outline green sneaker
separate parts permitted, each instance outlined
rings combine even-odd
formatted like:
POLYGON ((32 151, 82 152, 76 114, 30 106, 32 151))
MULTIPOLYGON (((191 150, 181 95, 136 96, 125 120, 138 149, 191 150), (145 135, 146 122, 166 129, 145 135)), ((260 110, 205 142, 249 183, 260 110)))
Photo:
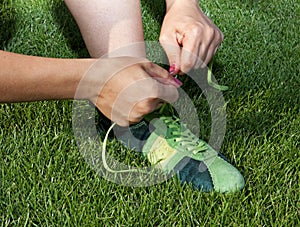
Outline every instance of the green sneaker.
POLYGON ((237 169, 229 163, 223 155, 216 151, 205 142, 197 137, 188 129, 184 125, 180 123, 180 119, 173 117, 161 117, 153 119, 150 124, 143 120, 138 124, 125 128, 113 124, 107 132, 103 146, 103 162, 107 170, 114 173, 131 172, 136 171, 130 169, 126 170, 116 171, 109 168, 105 160, 106 144, 109 132, 113 127, 116 128, 117 139, 129 148, 142 152, 143 156, 148 159, 151 164, 168 174, 172 173, 176 173, 182 184, 191 183, 193 187, 204 192, 215 191, 223 193, 237 191, 243 188, 245 183, 243 177, 237 169))
POLYGON ((143 147, 142 152, 144 156, 148 159, 151 164, 156 165, 164 171, 168 173, 174 171, 178 176, 182 184, 183 183, 190 183, 196 188, 206 192, 210 191, 227 192, 232 192, 240 190, 244 187, 244 179, 240 172, 227 161, 221 154, 216 151, 205 142, 196 137, 193 133, 182 124, 178 118, 168 117, 161 117, 150 122, 154 128, 143 147))

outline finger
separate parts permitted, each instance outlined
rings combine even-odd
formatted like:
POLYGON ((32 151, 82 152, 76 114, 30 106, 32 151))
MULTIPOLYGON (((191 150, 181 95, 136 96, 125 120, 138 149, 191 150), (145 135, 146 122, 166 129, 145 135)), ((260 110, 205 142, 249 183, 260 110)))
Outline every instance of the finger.
POLYGON ((212 56, 213 51, 214 51, 216 46, 215 46, 217 38, 217 34, 216 36, 217 31, 214 28, 210 27, 206 29, 204 38, 199 50, 199 58, 203 61, 200 67, 205 67, 209 62, 212 56))
POLYGON ((217 47, 213 47, 215 46, 209 48, 205 59, 200 66, 202 68, 206 67, 209 63, 216 52, 217 51, 217 47))
POLYGON ((159 103, 157 100, 164 100, 168 102, 175 102, 178 98, 178 92, 176 87, 172 85, 165 85, 150 77, 148 77, 137 81, 124 88, 118 95, 112 105, 111 113, 109 118, 121 125, 123 125, 129 122, 133 122, 138 121, 142 117, 147 114, 155 110, 159 103))
POLYGON ((128 98, 132 97, 134 99, 133 103, 135 103, 134 110, 135 108, 136 113, 143 115, 147 114, 153 111, 161 105, 162 101, 172 103, 178 99, 179 95, 177 88, 171 85, 166 85, 150 78, 148 78, 137 82, 135 85, 129 86, 131 87, 125 90, 128 90, 121 93, 128 98))
POLYGON ((190 33, 185 35, 183 41, 183 46, 181 56, 181 71, 185 73, 187 73, 194 67, 197 62, 198 58, 199 48, 201 44, 197 38, 196 32, 190 32, 190 33), (196 34, 191 34, 194 33, 196 34))
POLYGON ((157 102, 155 109, 155 110, 160 109, 165 102, 166 101, 158 99, 157 102))
POLYGON ((130 115, 130 119, 136 119, 140 118, 140 117, 152 112, 162 106, 163 102, 165 102, 158 98, 146 98, 142 100, 140 100, 135 104, 131 110, 130 115))
POLYGON ((158 109, 163 105, 164 101, 161 100, 156 98, 152 98, 154 99, 148 99, 138 102, 133 108, 130 112, 128 117, 128 121, 121 121, 122 124, 127 124, 125 126, 137 123, 141 121, 144 117, 146 115, 158 109), (137 109, 142 109, 142 111, 141 112, 137 112, 137 109), (147 106, 147 110, 146 112, 144 106, 147 106))
POLYGON ((148 73, 149 76, 153 77, 157 77, 163 79, 169 79, 170 76, 168 72, 163 68, 158 65, 151 62, 147 62, 149 63, 143 64, 142 68, 143 66, 144 71, 148 73))
POLYGON ((169 71, 172 76, 177 74, 180 70, 180 66, 181 64, 180 60, 181 46, 181 41, 178 33, 174 33, 174 35, 170 38, 169 38, 166 36, 160 36, 160 38, 159 40, 163 48, 164 49, 169 61, 170 67, 169 71))
POLYGON ((199 69, 203 64, 203 59, 201 59, 199 55, 201 47, 201 44, 199 47, 198 56, 196 56, 197 59, 195 65, 194 64, 194 69, 199 69))
POLYGON ((179 97, 179 95, 178 91, 176 87, 159 83, 157 85, 158 90, 157 91, 157 98, 161 99, 159 100, 164 100, 164 101, 169 103, 173 103, 177 101, 179 97))
POLYGON ((206 42, 207 42, 207 46, 201 47, 200 50, 200 56, 202 53, 203 59, 203 63, 201 66, 201 67, 205 67, 210 61, 216 52, 218 47, 219 47, 224 38, 223 34, 222 33, 219 29, 210 29, 209 33, 208 31, 206 42))
POLYGON ((181 82, 169 74, 166 70, 159 66, 153 63, 148 63, 144 69, 148 74, 150 76, 154 79, 166 85, 172 85, 176 87, 180 87, 182 84, 181 82))
POLYGON ((207 65, 211 60, 216 53, 224 38, 224 37, 221 31, 219 31, 217 37, 214 42, 212 42, 210 47, 209 48, 207 53, 206 58, 204 61, 204 64, 207 65))

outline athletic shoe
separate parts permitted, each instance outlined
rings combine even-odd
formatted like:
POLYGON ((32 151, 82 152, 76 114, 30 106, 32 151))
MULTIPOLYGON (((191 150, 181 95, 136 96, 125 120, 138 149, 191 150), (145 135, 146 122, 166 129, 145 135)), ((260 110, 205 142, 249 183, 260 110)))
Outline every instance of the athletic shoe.
POLYGON ((122 127, 115 125, 115 136, 127 147, 139 151, 149 160, 149 162, 162 170, 167 174, 175 172, 182 184, 192 184, 193 187, 204 192, 217 191, 222 193, 238 191, 244 187, 244 178, 236 168, 230 164, 222 154, 216 151, 205 142, 197 137, 176 117, 161 117, 153 119, 150 124, 144 120, 135 125, 128 127, 122 127))
POLYGON ((244 187, 244 179, 238 170, 227 161, 223 155, 216 151, 205 142, 196 137, 184 124, 181 124, 179 119, 174 117, 161 117, 151 122, 154 128, 143 147, 142 152, 152 165, 156 165, 164 171, 168 173, 174 171, 178 176, 182 184, 183 183, 190 183, 196 188, 206 192, 210 191, 227 192, 232 192, 240 190, 244 187))

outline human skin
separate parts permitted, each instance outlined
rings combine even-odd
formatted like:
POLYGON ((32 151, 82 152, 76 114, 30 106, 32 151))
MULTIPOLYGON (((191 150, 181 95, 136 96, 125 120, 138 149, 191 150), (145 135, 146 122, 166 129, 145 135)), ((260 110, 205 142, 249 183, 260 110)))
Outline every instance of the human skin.
POLYGON ((177 74, 179 72, 187 73, 192 69, 197 69, 200 67, 205 67, 210 61, 220 45, 224 38, 223 34, 217 26, 204 14, 199 5, 197 0, 166 0, 166 14, 162 26, 159 40, 164 48, 169 59, 170 66, 173 66, 173 74, 177 74))
MULTIPOLYGON (((176 89, 179 85, 165 70, 154 64, 146 61, 140 57, 145 57, 145 48, 140 45, 136 48, 132 48, 132 43, 144 41, 143 35, 140 2, 136 0, 129 1, 123 0, 85 0, 79 1, 65 0, 79 26, 86 44, 91 56, 95 58, 114 52, 109 59, 98 59, 97 71, 94 77, 87 76, 83 84, 87 84, 81 92, 76 92, 80 83, 88 71, 95 63, 97 59, 57 59, 28 56, 0 51, 0 103, 13 102, 68 99, 89 99, 110 119, 114 118, 115 122, 123 126, 137 122, 146 114, 161 106, 162 101, 174 101, 179 97, 176 89), (142 89, 137 85, 126 94, 126 89, 136 82, 155 89, 142 89), (140 100, 134 97, 139 95, 141 90, 146 91, 140 100), (134 61, 127 57, 115 58, 118 56, 128 56, 135 57, 134 61), (117 64, 121 64, 121 70, 115 70, 117 64), (121 52, 115 51, 121 48, 121 52), (141 81, 148 81, 142 84, 141 81), (130 93, 130 97, 125 95, 130 93), (120 100, 124 101, 125 105, 120 100)), ((208 62, 223 39, 222 33, 214 25, 202 12, 194 0, 166 0, 167 6, 166 16, 161 31, 160 40, 165 49, 171 65, 171 75, 180 72, 186 72, 192 68, 201 66, 200 56, 206 62, 208 62)))
POLYGON ((65 0, 65 2, 76 21, 78 25, 86 45, 91 57, 98 58, 113 52, 115 52, 114 56, 123 56, 144 57, 146 56, 144 47, 140 45, 135 46, 134 43, 140 43, 144 41, 143 27, 142 22, 141 8, 139 0, 109 0, 111 1, 103 0, 82 0, 78 1, 70 0, 65 0), (119 50, 123 50, 120 53, 119 50))
MULTIPOLYGON (((176 89, 179 86, 174 79, 167 71, 143 58, 145 53, 144 46, 138 48, 134 51, 130 48, 131 55, 126 51, 115 56, 121 56, 125 55, 127 57, 111 57, 107 59, 59 59, 28 56, 0 51, 0 103, 15 102, 22 102, 48 100, 77 99, 87 99, 93 102, 97 108, 109 118, 121 126, 125 126, 140 121, 144 115, 153 111, 161 106, 164 101, 172 102, 178 98, 178 93, 176 89), (138 85, 145 84, 152 89, 142 89, 138 86, 133 86, 136 82, 138 85)), ((110 36, 112 35, 112 31, 107 31, 114 22, 113 20, 109 23, 109 17, 105 17, 106 14, 114 13, 113 7, 105 10, 100 10, 92 5, 86 4, 90 1, 85 2, 90 13, 86 15, 85 8, 80 5, 83 1, 70 1, 73 7, 80 12, 80 18, 84 20, 89 20, 91 16, 101 16, 104 23, 107 27, 102 27, 101 33, 96 36, 93 32, 94 26, 91 30, 84 31, 84 38, 88 40, 97 40, 97 47, 89 45, 90 41, 86 41, 89 50, 96 50, 91 52, 92 57, 107 53, 115 48, 121 47, 126 44, 136 41, 143 41, 143 35, 142 28, 138 33, 132 32, 132 36, 128 35, 121 39, 114 39, 114 42, 108 42, 110 36), (105 37, 103 40, 99 41, 99 37, 105 37)), ((140 15, 140 8, 132 0, 132 4, 127 4, 130 8, 119 7, 118 16, 118 20, 124 19, 123 23, 120 27, 114 28, 119 30, 124 27, 135 27, 142 23, 125 19, 129 13, 131 17, 136 18, 136 14, 140 15)), ((82 24, 88 28, 91 27, 87 24, 82 24)), ((109 6, 108 1, 104 2, 109 6)), ((116 30, 113 33, 115 35, 116 30)))
MULTIPOLYGON (((156 65, 144 59, 129 57, 122 57, 106 59, 59 59, 30 56, 0 51, 0 103, 22 102, 48 100, 79 99, 86 99, 91 101, 109 118, 121 126, 125 126, 140 121, 144 115, 158 108, 163 100, 173 102, 179 97, 175 86, 178 87, 167 71, 156 65), (132 95, 128 97, 119 94, 132 84, 136 83, 140 80, 147 80, 149 86, 156 88, 152 90, 144 90, 143 97, 132 95), (97 71, 92 74, 87 73, 91 68, 97 71), (115 105, 116 102, 120 103, 122 99, 126 105, 123 104, 115 105), (123 78, 127 78, 125 84, 123 78), (97 67, 91 67, 95 65, 95 62, 97 67)), ((131 92, 138 94, 141 89, 138 87, 134 87, 131 92)))
MULTIPOLYGON (((76 21, 79 27, 87 48, 91 57, 96 58, 107 58, 123 56, 129 57, 143 58, 146 56, 144 43, 144 37, 140 1, 136 0, 126 1, 128 0, 113 0, 109 1, 103 0, 83 0, 79 1, 69 0, 65 0, 65 2, 76 21)), ((149 80, 141 74, 136 71, 131 71, 131 75, 126 75, 122 78, 113 78, 107 85, 102 94, 106 95, 99 98, 100 109, 106 117, 113 119, 112 113, 119 115, 129 115, 129 122, 132 123, 142 120, 142 116, 160 107, 163 101, 174 102, 178 97, 178 93, 173 89, 182 85, 165 70, 156 68, 155 72, 159 71, 159 75, 152 74, 152 78, 158 80, 149 80), (141 100, 135 105, 135 111, 130 110, 130 102, 137 97, 141 100), (112 99, 118 102, 117 106, 112 101, 109 97, 117 97, 112 99), (144 90, 148 91, 149 96, 145 97, 144 90), (167 80, 160 80, 161 77, 167 78, 167 80), (122 84, 122 89, 118 86, 116 84, 122 84), (155 97, 160 95, 161 99, 155 97), (117 107, 122 106, 118 111, 117 107), (173 87, 167 86, 172 84, 173 87), (136 79, 132 80, 133 76, 136 79), (133 94, 132 90, 136 91, 133 94)), ((119 69, 108 67, 107 72, 112 74, 119 69)), ((149 72, 149 69, 154 67, 149 67, 144 70, 149 72)), ((94 77, 89 72, 89 78, 94 77)), ((118 122, 125 126, 125 122, 118 122)), ((104 75, 98 75, 94 74, 95 77, 104 75)))
MULTIPOLYGON (((142 45, 131 45, 144 41, 140 1, 138 0, 113 0, 109 1, 105 0, 83 0, 79 1, 69 0, 65 0, 79 27, 89 52, 92 57, 100 57, 109 53, 113 53, 113 56, 125 56, 146 57, 145 50, 142 45)), ((186 73, 193 68, 203 67, 208 64, 211 59, 216 52, 224 37, 222 33, 219 29, 202 11, 198 4, 198 0, 166 0, 166 14, 162 26, 159 40, 165 50, 169 60, 171 74, 175 75, 180 72, 186 73)))
POLYGON ((36 57, 12 53, 0 50, 0 103, 11 102, 23 102, 31 101, 72 99, 73 98, 78 84, 82 76, 95 61, 94 59, 60 59, 36 57))
POLYGON ((144 58, 126 57, 114 57, 112 58, 101 58, 90 68, 80 83, 77 90, 76 96, 83 97, 88 97, 92 102, 97 104, 97 106, 105 116, 122 126, 126 126, 130 124, 138 122, 142 120, 143 116, 153 111, 161 106, 163 102, 175 102, 178 98, 178 93, 177 88, 180 86, 174 81, 174 77, 170 76, 168 72, 164 69, 144 58))
MULTIPOLYGON (((83 0, 79 1, 69 0, 64 0, 75 19, 78 25, 89 52, 92 57, 109 57, 122 56, 145 57, 146 55, 144 46, 140 44, 144 41, 140 0, 113 0, 109 1, 105 0, 83 0)), ((171 66, 169 70, 171 76, 179 73, 186 73, 193 68, 204 67, 210 60, 215 53, 223 38, 223 34, 201 10, 196 0, 166 0, 166 14, 162 26, 160 37, 160 41, 166 52, 171 66)), ((140 92, 152 85, 145 84, 144 86, 140 86, 140 92)), ((130 79, 125 77, 122 80, 124 84, 129 84, 130 79)), ((181 84, 177 81, 177 86, 181 84)))

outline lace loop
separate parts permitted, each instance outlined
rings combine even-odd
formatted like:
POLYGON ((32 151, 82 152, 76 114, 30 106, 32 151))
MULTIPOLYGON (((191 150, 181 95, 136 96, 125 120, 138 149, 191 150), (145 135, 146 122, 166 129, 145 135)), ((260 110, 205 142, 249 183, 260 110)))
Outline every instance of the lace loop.
POLYGON ((180 123, 180 119, 178 118, 172 117, 174 118, 161 117, 161 118, 165 123, 170 130, 171 130, 170 135, 174 137, 175 137, 173 141, 175 142, 186 150, 191 151, 195 154, 200 153, 198 152, 203 152, 208 149, 208 148, 205 142, 201 141, 200 141, 191 133, 189 129, 187 129, 185 124, 180 123), (197 141, 196 143, 194 142, 197 141))
POLYGON ((119 170, 114 170, 109 167, 106 160, 106 150, 108 138, 108 136, 110 132, 116 124, 117 123, 113 123, 108 130, 105 136, 102 147, 102 159, 104 167, 108 172, 115 173, 125 173, 142 172, 146 172, 140 169, 135 168, 131 169, 119 170))

